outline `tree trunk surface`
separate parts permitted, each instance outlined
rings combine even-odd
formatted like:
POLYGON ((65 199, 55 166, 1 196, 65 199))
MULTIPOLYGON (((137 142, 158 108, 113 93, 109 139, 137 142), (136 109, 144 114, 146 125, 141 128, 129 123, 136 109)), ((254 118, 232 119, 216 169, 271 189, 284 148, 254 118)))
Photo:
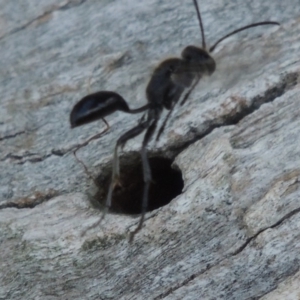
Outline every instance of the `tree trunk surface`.
MULTIPOLYGON (((90 178, 72 152, 94 134, 106 129, 102 120, 74 129, 70 129, 69 116, 74 104, 87 94, 102 90, 115 91, 123 96, 133 109, 146 103, 145 89, 155 67, 167 57, 178 57, 186 45, 201 45, 201 37, 193 1, 123 0, 36 0, 14 1, 0 0, 0 88, 1 92, 0 113, 0 299, 227 299, 300 300, 300 73, 300 0, 199 1, 208 46, 232 30, 254 22, 270 20, 281 22, 281 26, 266 26, 249 29, 222 42, 213 53, 218 67, 212 76, 203 78, 186 103, 177 106, 160 140, 149 143, 148 154, 161 168, 163 159, 169 159, 174 169, 182 173, 183 189, 171 202, 147 213, 145 223, 132 242, 128 243, 128 236, 137 226, 140 216, 127 213, 108 213, 100 224, 103 209, 97 203, 105 201, 111 170, 113 149, 117 139, 122 133, 136 125, 141 115, 114 114, 106 118, 111 127, 99 138, 82 147, 76 154, 87 166, 90 178)), ((120 153, 122 181, 126 182, 116 193, 130 185, 143 190, 143 178, 135 173, 141 165, 139 154, 143 135, 129 141, 120 153)), ((163 189, 174 192, 181 182, 171 183, 171 175, 160 170, 153 184, 159 187, 152 197, 156 198, 163 189)), ((131 196, 123 197, 121 192, 122 212, 128 208, 131 196)))

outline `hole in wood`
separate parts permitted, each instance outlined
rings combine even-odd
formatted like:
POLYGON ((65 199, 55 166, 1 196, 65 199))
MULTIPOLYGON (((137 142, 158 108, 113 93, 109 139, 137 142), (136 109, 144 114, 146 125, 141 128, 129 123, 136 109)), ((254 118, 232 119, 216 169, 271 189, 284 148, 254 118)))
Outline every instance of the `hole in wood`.
MULTIPOLYGON (((144 184, 143 179, 142 164, 140 160, 127 158, 125 162, 124 159, 121 159, 121 187, 116 187, 113 193, 112 201, 112 205, 110 212, 126 214, 137 214, 141 213, 141 208, 144 184)), ((153 182, 151 183, 149 191, 149 200, 147 212, 151 211, 167 204, 178 195, 181 194, 184 186, 181 171, 171 167, 173 160, 161 157, 151 157, 149 161, 151 169, 153 182)), ((98 178, 98 181, 103 188, 97 194, 95 200, 101 203, 101 205, 105 205, 106 196, 111 178, 111 174, 109 174, 104 178, 98 178)))

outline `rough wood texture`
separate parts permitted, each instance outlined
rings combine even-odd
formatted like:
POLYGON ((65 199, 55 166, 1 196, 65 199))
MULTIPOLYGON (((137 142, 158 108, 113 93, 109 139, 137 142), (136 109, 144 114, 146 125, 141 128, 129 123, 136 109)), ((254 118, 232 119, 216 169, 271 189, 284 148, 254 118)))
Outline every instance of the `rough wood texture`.
MULTIPOLYGON (((184 1, 82 0, 13 1, 0 0, 0 55, 1 59, 0 80, 1 97, 0 122, 0 299, 294 299, 299 299, 300 235, 300 102, 300 60, 300 0, 272 1, 201 1, 200 6, 209 45, 228 31, 252 22, 272 19, 282 23, 281 27, 262 27, 245 32, 224 42, 216 51, 217 70, 213 76, 203 80, 186 105, 176 111, 160 142, 149 146, 151 156, 164 155, 174 159, 174 165, 182 171, 185 191, 169 204, 147 214, 145 225, 132 244, 128 244, 128 232, 136 226, 138 219, 131 216, 108 214, 103 224, 93 227, 102 214, 91 204, 89 194, 93 194, 96 188, 72 155, 72 149, 103 128, 102 121, 73 130, 69 127, 69 113, 74 103, 89 92, 88 82, 91 77, 90 91, 113 90, 121 93, 133 108, 145 103, 144 91, 152 70, 159 61, 169 56, 178 56, 185 45, 200 44, 200 34, 192 1, 184 1)), ((121 113, 108 118, 111 128, 102 138, 81 149, 78 154, 95 176, 107 176, 113 146, 120 133, 134 125, 138 119, 121 113)), ((128 164, 135 163, 141 137, 127 143, 124 150, 128 164)))

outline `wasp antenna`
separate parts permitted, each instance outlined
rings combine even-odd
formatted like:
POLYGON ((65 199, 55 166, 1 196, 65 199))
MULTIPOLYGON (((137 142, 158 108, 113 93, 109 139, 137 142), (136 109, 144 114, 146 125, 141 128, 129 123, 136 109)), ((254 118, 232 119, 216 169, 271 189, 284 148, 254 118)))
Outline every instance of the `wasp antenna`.
POLYGON ((271 21, 266 21, 264 22, 260 22, 251 24, 240 28, 235 30, 219 39, 214 45, 210 47, 209 52, 213 52, 216 47, 220 42, 233 35, 239 32, 253 27, 267 25, 280 25, 280 23, 271 21))
POLYGON ((199 23, 202 37, 202 48, 205 49, 206 49, 205 37, 204 30, 202 22, 202 19, 200 13, 199 7, 197 1, 198 0, 193 0, 194 4, 196 10, 199 23))

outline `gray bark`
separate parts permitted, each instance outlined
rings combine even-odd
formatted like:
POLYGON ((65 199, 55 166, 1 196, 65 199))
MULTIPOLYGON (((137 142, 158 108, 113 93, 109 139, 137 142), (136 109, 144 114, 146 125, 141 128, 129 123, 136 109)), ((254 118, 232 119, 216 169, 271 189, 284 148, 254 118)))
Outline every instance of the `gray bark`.
MULTIPOLYGON (((101 211, 90 201, 97 188, 74 158, 72 151, 89 137, 106 127, 101 121, 70 130, 69 114, 74 104, 86 94, 100 90, 118 91, 134 108, 145 104, 145 88, 155 66, 166 57, 179 57, 183 48, 190 44, 201 45, 199 29, 192 1, 131 1, 82 0, 12 1, 0 0, 0 55, 1 59, 0 80, 1 99, 0 120, 0 299, 295 299, 299 299, 300 259, 300 148, 298 143, 300 132, 299 76, 300 72, 300 0, 272 1, 199 1, 209 46, 227 32, 252 22, 276 19, 282 26, 265 26, 246 31, 223 42, 216 50, 217 71, 210 77, 203 79, 186 104, 176 109, 160 141, 149 145, 149 156, 164 156, 174 159, 174 167, 182 171, 184 183, 184 191, 168 204, 147 214, 143 229, 137 234, 132 244, 128 244, 128 234, 138 224, 138 218, 122 214, 108 214, 100 225, 101 211)), ((94 177, 105 178, 109 172, 114 144, 121 133, 135 125, 139 117, 118 113, 108 118, 111 128, 101 137, 79 150, 78 154, 94 177)), ((127 143, 122 155, 127 159, 127 167, 137 162, 142 136, 127 143)))

